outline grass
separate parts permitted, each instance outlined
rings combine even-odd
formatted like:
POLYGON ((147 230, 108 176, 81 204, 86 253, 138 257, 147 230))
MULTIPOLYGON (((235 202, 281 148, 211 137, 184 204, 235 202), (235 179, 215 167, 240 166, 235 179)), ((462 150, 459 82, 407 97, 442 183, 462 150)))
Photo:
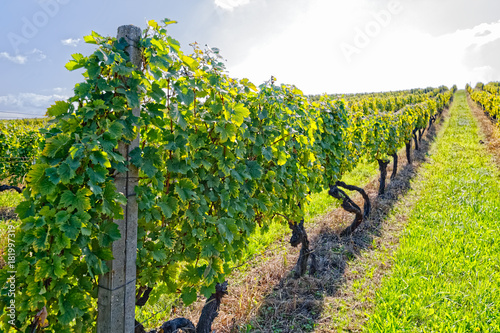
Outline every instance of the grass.
MULTIPOLYGON (((326 190, 320 193, 311 194, 311 201, 306 209, 306 220, 310 221, 319 216, 324 214, 332 209, 340 206, 338 200, 335 199, 328 195, 328 191, 326 190)), ((377 162, 371 163, 362 162, 354 170, 342 177, 342 181, 350 185, 355 185, 363 188, 378 172, 378 166, 377 162)))
POLYGON ((0 193, 0 208, 15 208, 23 199, 22 195, 12 190, 8 191, 5 191, 0 193))
POLYGON ((500 332, 500 192, 499 172, 492 164, 491 157, 480 143, 481 135, 465 99, 465 92, 457 92, 450 119, 444 124, 445 130, 441 132, 436 145, 431 153, 431 162, 423 168, 422 176, 413 185, 413 194, 420 198, 410 213, 407 229, 395 254, 392 273, 385 278, 377 295, 375 309, 366 327, 365 332, 500 332))
POLYGON ((6 235, 8 230, 8 225, 13 225, 17 227, 19 224, 19 220, 11 218, 12 212, 15 207, 22 201, 22 195, 16 192, 12 191, 5 191, 0 193, 0 268, 3 267, 4 263, 3 257, 4 253, 4 249, 6 245, 7 239, 6 235))

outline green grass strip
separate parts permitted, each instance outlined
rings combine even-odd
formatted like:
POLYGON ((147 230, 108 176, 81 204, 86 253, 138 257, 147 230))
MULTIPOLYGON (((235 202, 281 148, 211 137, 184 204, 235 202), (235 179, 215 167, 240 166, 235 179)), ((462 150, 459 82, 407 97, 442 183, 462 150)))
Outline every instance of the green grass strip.
POLYGON ((401 240, 400 247, 395 253, 392 274, 385 278, 377 295, 374 312, 365 328, 365 332, 500 332, 500 181, 498 169, 492 164, 490 156, 479 142, 481 138, 477 125, 466 102, 464 90, 456 94, 451 113, 431 150, 430 163, 422 167, 422 175, 412 185, 414 194, 420 197, 409 215, 408 227, 401 240))

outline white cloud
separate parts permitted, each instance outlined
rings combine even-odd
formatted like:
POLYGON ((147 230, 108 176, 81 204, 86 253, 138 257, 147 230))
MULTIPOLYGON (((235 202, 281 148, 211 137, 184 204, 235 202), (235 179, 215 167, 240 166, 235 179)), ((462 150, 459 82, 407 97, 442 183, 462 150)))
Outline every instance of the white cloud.
POLYGON ((32 93, 20 93, 16 95, 12 94, 0 96, 0 106, 13 107, 41 107, 49 104, 54 101, 67 98, 66 96, 56 94, 50 95, 44 95, 32 93))
POLYGON ((32 60, 36 61, 38 62, 43 60, 46 59, 46 56, 42 51, 35 48, 30 52, 28 54, 29 59, 32 60))
POLYGON ((78 39, 69 38, 67 39, 61 40, 61 43, 66 46, 76 47, 80 42, 82 40, 78 38, 78 39))
POLYGON ((55 93, 60 94, 67 92, 68 92, 68 88, 61 87, 57 87, 52 89, 55 93))
POLYGON ((45 114, 48 107, 50 107, 55 101, 62 100, 66 100, 69 96, 58 94, 45 95, 33 93, 20 93, 18 94, 12 94, 0 96, 0 111, 9 111, 9 113, 18 112, 25 115, 28 114, 39 116, 41 116, 45 114))
MULTIPOLYGON (((362 9, 370 5, 367 0, 351 1, 310 0, 301 2, 301 6, 296 10, 287 12, 286 21, 281 21, 279 29, 272 29, 253 43, 247 45, 244 56, 237 59, 228 59, 228 69, 231 76, 242 77, 247 77, 257 84, 270 79, 271 75, 275 76, 279 82, 294 84, 306 93, 336 92, 340 82, 344 83, 343 88, 346 88, 344 76, 348 76, 349 69, 339 47, 343 41, 352 39, 351 35, 358 24, 364 20, 362 9)), ((280 18, 280 8, 273 8, 275 12, 273 16, 280 18)), ((289 5, 284 1, 283 8, 289 5)))
POLYGON ((455 84, 462 89, 467 82, 500 80, 500 74, 495 73, 492 68, 500 73, 500 64, 496 65, 500 49, 500 22, 479 25, 469 29, 464 29, 439 36, 424 32, 408 23, 408 17, 414 14, 405 8, 386 22, 379 23, 376 14, 388 8, 384 2, 376 6, 365 0, 357 0, 350 2, 332 2, 325 0, 309 0, 305 9, 288 18, 289 24, 272 35, 263 36, 254 43, 248 44, 244 55, 235 59, 228 58, 228 69, 231 76, 242 78, 246 77, 257 84, 269 79, 273 74, 280 82, 294 84, 307 94, 382 91, 455 84), (346 59, 340 47, 344 43, 354 44, 355 37, 358 31, 370 29, 369 41, 359 49, 359 53, 353 54, 351 64, 346 59), (467 57, 475 60, 467 64, 467 57))
POLYGON ((26 63, 28 59, 26 56, 20 55, 11 55, 7 52, 0 52, 0 59, 2 59, 2 58, 17 64, 24 64, 26 63))
POLYGON ((35 48, 32 51, 21 54, 11 55, 7 52, 0 52, 0 59, 3 59, 2 58, 17 64, 23 65, 30 61, 36 61, 38 62, 43 60, 46 59, 46 56, 42 51, 35 48))
POLYGON ((223 9, 232 11, 234 8, 242 6, 247 4, 251 1, 249 0, 215 0, 215 5, 223 9))

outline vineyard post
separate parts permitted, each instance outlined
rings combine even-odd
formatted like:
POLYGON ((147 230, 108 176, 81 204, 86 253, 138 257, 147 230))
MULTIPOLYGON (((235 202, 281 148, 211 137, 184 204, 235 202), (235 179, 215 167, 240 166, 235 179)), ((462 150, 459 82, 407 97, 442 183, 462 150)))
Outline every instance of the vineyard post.
MULTIPOLYGON (((138 171, 136 167, 130 164, 127 172, 116 174, 115 181, 117 191, 123 193, 127 198, 127 205, 123 206, 124 218, 120 220, 114 220, 120 230, 121 238, 112 244, 113 260, 107 262, 110 271, 106 274, 99 277, 97 333, 128 333, 134 332, 135 321, 136 271, 138 212, 138 207, 135 195, 135 188, 138 183, 138 171)), ((138 45, 141 35, 141 29, 131 25, 119 26, 117 36, 118 40, 123 38, 130 44, 124 50, 129 54, 131 62, 140 69, 141 65, 141 52, 138 45)), ((129 154, 134 148, 139 146, 139 133, 131 143, 120 142, 118 147, 119 153, 129 161, 129 154)), ((140 117, 140 108, 134 108, 133 113, 135 117, 140 117)))

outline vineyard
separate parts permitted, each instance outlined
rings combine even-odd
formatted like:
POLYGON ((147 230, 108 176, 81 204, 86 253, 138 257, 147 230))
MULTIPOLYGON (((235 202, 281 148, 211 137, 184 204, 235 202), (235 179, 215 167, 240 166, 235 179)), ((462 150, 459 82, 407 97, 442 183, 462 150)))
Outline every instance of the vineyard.
MULTIPOLYGON (((256 235, 267 234, 270 245, 280 237, 290 237, 289 244, 297 250, 290 278, 305 283, 323 274, 325 258, 334 248, 325 248, 312 241, 310 229, 320 238, 323 232, 315 229, 308 210, 315 200, 334 199, 335 206, 352 220, 337 230, 334 236, 348 244, 381 212, 381 202, 393 194, 387 187, 399 177, 404 156, 407 167, 423 163, 429 144, 424 137, 440 123, 449 124, 444 115, 452 103, 463 105, 466 96, 455 87, 428 88, 374 94, 306 96, 293 85, 277 85, 274 77, 258 87, 245 79, 233 79, 227 74, 218 48, 204 50, 194 43, 192 55, 182 52, 179 43, 166 32, 172 20, 159 24, 151 20, 139 39, 104 37, 94 32, 84 40, 97 48, 90 56, 74 54, 66 69, 83 71, 84 82, 77 84, 70 100, 57 102, 47 110, 48 121, 0 122, 0 191, 14 190, 22 193, 22 202, 15 208, 20 222, 15 235, 15 268, 6 243, 2 243, 5 258, 0 276, 2 286, 14 284, 11 279, 15 270, 15 318, 2 311, 0 329, 7 332, 12 327, 22 331, 73 332, 110 331, 98 326, 105 297, 121 289, 140 313, 125 330, 160 332, 210 332, 226 295, 231 295, 230 279, 246 264, 256 235), (117 287, 106 287, 103 281, 111 281, 117 265, 117 245, 129 232, 117 221, 127 221, 137 206, 132 259, 135 278, 121 282, 117 287), (154 305, 161 304, 171 312, 177 307, 185 308, 203 297, 208 299, 195 326, 193 319, 169 317, 163 322, 147 325, 144 321, 154 305), (348 184, 349 176, 365 166, 378 165, 378 179, 365 189, 361 182, 348 184)), ((383 287, 377 301, 377 309, 366 327, 380 333, 402 328, 396 319, 404 316, 401 303, 382 303, 391 299, 391 281, 404 281, 397 270, 383 287)), ((493 120, 498 118, 500 85, 494 82, 465 91, 493 120)), ((0 294, 0 306, 5 310, 12 302, 11 289, 3 288, 0 294)), ((313 331, 314 326, 297 328, 286 327, 283 331, 313 331)), ((492 194, 490 211, 498 213, 497 198, 492 194)), ((241 331, 251 331, 257 324, 238 324, 241 331)), ((414 313, 405 317, 410 323, 421 321, 414 313)), ((440 202, 444 198, 428 198, 428 202, 440 202)), ((453 211, 451 207, 431 208, 437 210, 453 211)), ((499 172, 485 167, 489 176, 499 172)), ((494 187, 494 181, 488 178, 488 186, 494 187)), ((410 227, 408 234, 419 234, 410 227)))
POLYGON ((24 182, 24 177, 27 173, 30 166, 35 162, 35 158, 41 153, 39 147, 43 138, 43 136, 40 130, 47 126, 46 120, 22 120, 18 121, 0 121, 0 182, 9 184, 13 186, 24 182))

